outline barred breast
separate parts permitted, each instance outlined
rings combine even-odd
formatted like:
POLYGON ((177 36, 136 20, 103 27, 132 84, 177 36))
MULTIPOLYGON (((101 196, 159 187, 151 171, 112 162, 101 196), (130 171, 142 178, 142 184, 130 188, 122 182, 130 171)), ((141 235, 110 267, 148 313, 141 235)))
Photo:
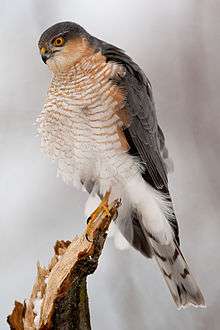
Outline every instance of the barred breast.
POLYGON ((94 181, 99 185, 99 189, 103 192, 116 183, 126 181, 129 176, 133 176, 138 169, 137 163, 127 152, 129 147, 123 133, 123 126, 127 124, 126 111, 124 108, 124 95, 112 81, 117 74, 124 75, 123 67, 118 64, 105 61, 102 55, 99 53, 88 57, 76 65, 66 74, 58 74, 54 76, 50 85, 46 102, 43 110, 38 119, 41 142, 42 149, 53 159, 57 161, 58 169, 58 174, 67 182, 72 182, 75 186, 79 186, 81 182, 94 181))

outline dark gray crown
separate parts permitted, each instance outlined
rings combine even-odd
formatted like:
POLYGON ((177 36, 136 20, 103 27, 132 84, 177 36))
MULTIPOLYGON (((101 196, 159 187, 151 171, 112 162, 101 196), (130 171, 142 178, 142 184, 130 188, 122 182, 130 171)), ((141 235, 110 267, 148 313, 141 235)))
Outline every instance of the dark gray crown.
POLYGON ((79 25, 73 22, 61 22, 52 26, 46 30, 45 30, 41 36, 38 44, 40 48, 47 43, 48 43, 53 39, 58 36, 61 35, 65 37, 65 41, 76 37, 83 36, 89 37, 89 35, 85 29, 79 25))

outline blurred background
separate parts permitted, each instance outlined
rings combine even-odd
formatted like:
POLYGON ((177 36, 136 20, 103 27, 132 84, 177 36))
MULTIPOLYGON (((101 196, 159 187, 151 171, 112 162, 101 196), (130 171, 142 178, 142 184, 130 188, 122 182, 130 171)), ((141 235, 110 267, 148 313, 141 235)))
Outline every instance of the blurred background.
POLYGON ((122 251, 117 250, 109 237, 102 255, 98 270, 89 279, 89 291, 93 329, 100 330, 148 330, 184 330, 218 330, 220 322, 220 239, 219 197, 220 193, 219 167, 220 155, 220 97, 220 67, 219 62, 220 40, 220 2, 216 0, 110 0, 82 0, 78 1, 28 0, 0 1, 1 30, 0 35, 1 50, 0 55, 0 238, 1 245, 0 252, 0 326, 2 330, 8 329, 5 319, 11 310, 15 299, 22 301, 29 295, 34 280, 37 260, 46 265, 53 251, 53 244, 58 239, 70 239, 84 228, 83 210, 87 194, 65 185, 56 175, 56 167, 40 151, 40 144, 34 123, 43 105, 51 75, 38 54, 37 44, 40 34, 49 26, 59 21, 70 20, 78 22, 92 34, 122 48, 137 61, 147 74, 152 83, 159 121, 166 135, 167 143, 175 165, 175 172, 170 177, 170 187, 179 221, 183 250, 188 262, 206 297, 207 309, 189 309, 177 311, 159 271, 153 262, 145 259, 133 249, 122 251))

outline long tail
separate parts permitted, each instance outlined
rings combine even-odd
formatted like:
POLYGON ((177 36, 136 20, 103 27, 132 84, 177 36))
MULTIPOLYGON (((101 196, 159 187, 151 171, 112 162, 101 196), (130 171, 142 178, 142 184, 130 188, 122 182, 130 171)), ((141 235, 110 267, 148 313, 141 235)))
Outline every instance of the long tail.
MULTIPOLYGON (((135 245, 132 241, 133 246, 139 249, 144 254, 147 256, 152 256, 149 252, 149 246, 156 260, 168 286, 172 296, 178 308, 180 308, 188 305, 201 306, 205 306, 205 302, 202 294, 196 282, 193 277, 176 241, 178 237, 178 225, 174 215, 174 213, 171 201, 162 193, 154 189, 145 181, 140 178, 135 178, 128 182, 126 188, 134 207, 137 209, 137 214, 139 214, 139 224, 141 225, 145 238, 146 244, 135 245), (143 250, 142 246, 147 247, 147 253, 143 250)), ((138 235, 139 239, 143 241, 143 236, 138 235)), ((133 223, 134 231, 136 228, 133 223)))
POLYGON ((166 245, 162 245, 158 242, 156 242, 153 238, 149 238, 152 246, 153 253, 169 289, 172 296, 178 308, 179 309, 188 305, 192 305, 196 306, 205 307, 205 301, 203 296, 197 284, 190 271, 186 261, 182 254, 178 245, 174 239, 170 244, 166 245))

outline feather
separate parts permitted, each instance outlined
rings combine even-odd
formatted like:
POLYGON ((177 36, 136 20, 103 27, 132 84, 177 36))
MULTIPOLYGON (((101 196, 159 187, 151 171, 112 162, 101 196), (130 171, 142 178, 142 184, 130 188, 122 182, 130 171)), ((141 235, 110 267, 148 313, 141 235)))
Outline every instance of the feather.
MULTIPOLYGON (((164 194, 154 189, 141 178, 137 176, 131 180, 126 184, 126 190, 133 208, 137 210, 139 227, 140 226, 145 237, 145 241, 151 253, 155 258, 174 300, 178 308, 186 306, 190 304, 197 306, 204 306, 205 304, 203 296, 196 282, 193 277, 177 243, 175 239, 171 224, 174 216, 171 203, 164 194)), ((144 241, 142 237, 141 241, 142 245, 144 241)))
POLYGON ((163 245, 150 238, 152 248, 155 258, 164 278, 166 283, 175 302, 178 308, 179 309, 186 306, 191 305, 205 307, 205 303, 204 298, 193 276, 190 271, 186 261, 182 254, 180 249, 176 241, 172 240, 168 245, 163 245))
MULTIPOLYGON (((130 147, 129 152, 133 157, 138 157, 143 169, 142 176, 145 181, 153 187, 166 195, 167 200, 172 204, 168 188, 168 181, 167 177, 168 167, 172 169, 172 162, 169 158, 167 149, 165 145, 165 139, 162 130, 157 123, 156 112, 153 98, 151 85, 147 77, 135 62, 120 49, 95 38, 95 43, 101 51, 106 57, 107 61, 112 61, 122 64, 126 70, 126 74, 122 77, 116 77, 115 82, 125 94, 126 101, 125 106, 130 117, 130 125, 124 129, 124 133, 130 147)), ((179 244, 179 233, 178 224, 172 208, 172 221, 169 219, 171 227, 174 231, 176 240, 179 244)))

